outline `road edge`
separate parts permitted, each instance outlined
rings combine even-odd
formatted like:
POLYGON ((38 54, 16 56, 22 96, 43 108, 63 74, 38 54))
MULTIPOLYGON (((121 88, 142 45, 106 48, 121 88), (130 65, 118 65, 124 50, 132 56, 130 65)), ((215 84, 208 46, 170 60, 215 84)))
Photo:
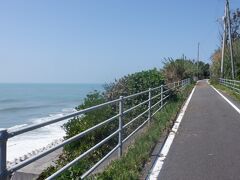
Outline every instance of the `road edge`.
POLYGON ((175 137, 176 132, 177 132, 183 117, 189 104, 189 103, 196 88, 196 86, 194 86, 191 93, 188 98, 184 105, 181 109, 179 114, 172 128, 172 129, 167 138, 159 155, 159 156, 155 162, 151 170, 150 171, 149 175, 147 178, 147 180, 153 180, 157 179, 159 175, 161 170, 164 163, 164 161, 168 153, 173 141, 175 137))
POLYGON ((227 98, 214 87, 211 85, 210 85, 223 99, 230 105, 240 114, 240 109, 235 105, 227 98))

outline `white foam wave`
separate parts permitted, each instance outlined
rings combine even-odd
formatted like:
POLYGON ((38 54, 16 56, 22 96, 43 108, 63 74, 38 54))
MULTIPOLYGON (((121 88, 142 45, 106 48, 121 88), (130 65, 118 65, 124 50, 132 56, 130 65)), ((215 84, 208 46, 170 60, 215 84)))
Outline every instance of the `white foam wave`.
MULTIPOLYGON (((8 147, 7 152, 7 161, 12 162, 20 157, 23 157, 28 154, 36 150, 46 147, 51 143, 55 141, 63 138, 65 134, 65 132, 61 126, 69 120, 65 120, 60 122, 49 125, 41 128, 9 139, 7 146, 8 147)), ((31 122, 34 124, 36 124, 44 122, 51 120, 55 118, 61 117, 70 113, 72 113, 76 111, 75 109, 63 109, 63 111, 59 113, 49 115, 49 116, 41 118, 32 119, 31 122)), ((14 127, 14 129, 19 128, 26 126, 26 124, 22 124, 24 125, 18 125, 11 128, 11 131, 14 127)))
POLYGON ((11 131, 19 129, 24 127, 28 125, 29 124, 19 124, 21 125, 16 125, 12 127, 9 128, 10 131, 11 129, 11 131))

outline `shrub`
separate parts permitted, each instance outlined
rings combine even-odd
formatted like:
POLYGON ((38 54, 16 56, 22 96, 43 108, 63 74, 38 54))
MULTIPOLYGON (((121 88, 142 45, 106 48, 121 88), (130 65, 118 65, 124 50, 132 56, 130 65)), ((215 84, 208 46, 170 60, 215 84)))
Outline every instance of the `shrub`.
MULTIPOLYGON (((119 96, 124 96, 139 92, 146 90, 150 87, 160 86, 164 82, 162 74, 156 69, 139 72, 125 76, 112 83, 105 85, 105 92, 101 93, 97 91, 88 94, 81 105, 76 108, 78 110, 85 109, 89 107, 103 103, 107 101, 119 98, 119 96)), ((99 128, 77 141, 65 146, 62 154, 56 162, 56 166, 52 166, 47 169, 40 175, 39 179, 43 179, 57 170, 93 146, 118 129, 118 121, 116 120, 99 128)), ((118 112, 118 104, 109 106, 89 112, 80 117, 69 120, 63 127, 66 132, 65 140, 66 139, 70 138, 99 123, 117 114, 118 112)), ((114 147, 117 145, 117 137, 112 139, 88 155, 62 174, 58 179, 74 179, 80 176, 114 147)), ((148 93, 145 94, 124 102, 125 110, 143 101, 148 99, 148 93)), ((132 112, 124 116, 124 123, 126 123, 132 118, 147 108, 147 104, 136 109, 132 112)), ((145 116, 124 130, 124 138, 135 129, 146 117, 145 116)))

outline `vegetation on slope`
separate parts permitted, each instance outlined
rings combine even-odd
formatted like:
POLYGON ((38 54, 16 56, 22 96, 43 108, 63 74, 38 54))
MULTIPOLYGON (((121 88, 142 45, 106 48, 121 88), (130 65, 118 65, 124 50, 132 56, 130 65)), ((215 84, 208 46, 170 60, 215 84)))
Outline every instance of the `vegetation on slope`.
MULTIPOLYGON (((159 86, 164 83, 163 76, 156 68, 152 70, 144 71, 128 75, 110 84, 105 85, 105 91, 101 93, 97 91, 88 94, 83 103, 75 109, 79 110, 83 109, 106 102, 110 100, 116 99, 120 96, 124 96, 146 90, 150 87, 154 87, 159 86)), ((93 146, 118 129, 118 121, 116 120, 100 128, 85 136, 78 141, 72 143, 64 147, 63 153, 57 161, 55 166, 50 167, 40 175, 39 179, 43 179, 51 174, 93 146)), ((80 117, 75 118, 63 125, 66 132, 66 136, 65 139, 72 137, 89 128, 117 114, 118 114, 118 104, 109 106, 87 113, 80 117)), ((117 145, 118 139, 117 137, 112 139, 89 155, 81 160, 75 165, 60 176, 59 179, 69 179, 77 177, 81 175, 113 148, 117 145)), ((148 99, 148 94, 145 94, 124 102, 125 110, 148 99)), ((147 109, 147 104, 138 108, 124 116, 124 123, 127 123, 131 118, 136 116, 142 112, 147 109)), ((125 129, 123 138, 132 132, 138 125, 144 121, 148 117, 144 116, 137 121, 137 122, 125 129)))
POLYGON ((237 101, 240 101, 240 94, 237 94, 236 91, 233 90, 223 85, 216 83, 212 83, 214 87, 222 91, 232 97, 237 101))
POLYGON ((169 128, 171 120, 174 120, 185 99, 186 99, 191 90, 193 86, 189 86, 181 92, 179 92, 174 96, 170 100, 168 104, 160 111, 153 117, 152 123, 146 132, 143 133, 129 149, 127 153, 120 159, 113 162, 108 166, 104 172, 95 176, 96 179, 103 179, 103 180, 107 179, 111 180, 122 179, 140 179, 141 171, 143 167, 145 162, 149 159, 151 151, 159 139, 164 130, 169 128))
MULTIPOLYGON (((105 91, 101 92, 96 91, 89 93, 82 104, 76 108, 78 110, 86 108, 119 98, 119 96, 125 96, 146 90, 150 87, 156 87, 165 83, 165 79, 168 79, 167 69, 170 65, 165 64, 164 69, 160 70, 155 69, 134 73, 123 77, 110 84, 104 85, 105 91)), ((55 162, 56 166, 52 166, 47 169, 40 175, 38 179, 44 179, 52 174, 62 167, 99 142, 116 130, 118 129, 118 121, 117 120, 105 125, 77 141, 70 144, 64 147, 63 152, 59 159, 55 162)), ((87 113, 83 116, 72 119, 63 126, 66 133, 65 139, 72 137, 89 128, 113 116, 118 114, 118 104, 107 106, 98 110, 87 113)), ((105 155, 114 147, 118 144, 118 139, 116 136, 81 160, 62 174, 58 179, 74 179, 80 176, 94 164, 105 155)), ((148 99, 148 93, 128 100, 124 101, 124 108, 125 110, 148 99)), ((124 116, 124 124, 125 124, 148 108, 147 104, 139 107, 124 116)), ((137 126, 147 119, 147 115, 144 115, 124 130, 123 138, 127 137, 137 126)), ((181 74, 177 73, 180 71, 174 71, 174 76, 179 80, 183 78, 192 78, 193 74, 186 72, 190 69, 185 65, 181 74)), ((171 60, 171 66, 178 66, 179 62, 178 60, 171 60)), ((180 61, 184 63, 190 63, 185 60, 180 61)), ((158 100, 157 98, 152 102, 154 103, 158 100)), ((151 94, 154 96, 157 92, 151 94)), ((171 80, 176 80, 172 78, 171 80)))

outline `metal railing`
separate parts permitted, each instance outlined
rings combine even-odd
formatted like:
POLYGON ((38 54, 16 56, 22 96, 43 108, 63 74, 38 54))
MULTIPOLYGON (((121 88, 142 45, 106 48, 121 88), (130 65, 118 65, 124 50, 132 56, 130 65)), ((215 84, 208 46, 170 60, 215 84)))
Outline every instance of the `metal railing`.
POLYGON ((238 94, 240 94, 240 81, 236 80, 233 80, 220 78, 219 81, 219 83, 231 89, 237 93, 238 94))
POLYGON ((81 178, 88 176, 92 172, 104 161, 114 152, 118 150, 118 156, 121 157, 123 152, 123 143, 125 142, 134 134, 145 125, 150 122, 152 117, 160 110, 165 106, 170 95, 169 92, 178 88, 182 88, 191 83, 189 78, 184 80, 153 88, 149 88, 149 90, 144 91, 124 97, 122 96, 115 100, 84 109, 78 111, 68 115, 35 125, 31 125, 18 130, 0 129, 0 179, 5 180, 9 179, 13 173, 22 168, 37 160, 62 147, 70 143, 80 139, 91 132, 105 125, 118 119, 118 129, 114 132, 86 151, 46 179, 54 179, 76 163, 81 159, 108 141, 113 137, 118 136, 118 144, 100 160, 81 176, 81 178), (117 105, 119 111, 118 114, 100 123, 95 125, 88 129, 66 140, 61 143, 26 160, 7 169, 7 160, 6 156, 7 152, 7 143, 8 139, 9 139, 22 134, 54 123, 79 116, 110 105, 115 105, 113 104, 117 105), (148 113, 147 118, 132 132, 125 138, 123 140, 123 133, 125 128, 131 124, 147 113, 148 113), (143 105, 147 105, 147 109, 136 117, 130 120, 128 123, 124 124, 124 121, 123 121, 125 114, 143 105), (145 94, 148 98, 148 99, 124 111, 124 101, 145 94), (154 108, 158 108, 155 112, 151 112, 154 108), (153 105, 152 102, 157 102, 153 105), (153 92, 156 94, 153 96, 153 92))

